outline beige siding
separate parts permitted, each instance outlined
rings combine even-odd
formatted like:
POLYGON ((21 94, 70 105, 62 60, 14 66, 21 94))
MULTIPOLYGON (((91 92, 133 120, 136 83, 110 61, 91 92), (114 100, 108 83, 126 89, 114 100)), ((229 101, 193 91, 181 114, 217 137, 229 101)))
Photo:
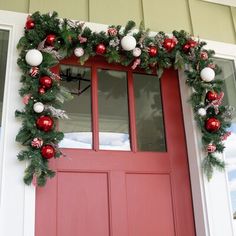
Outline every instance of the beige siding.
POLYGON ((0 0, 0 10, 5 10, 19 12, 28 12, 29 10, 29 1, 31 0, 0 0))
POLYGON ((92 22, 109 24, 120 24, 124 25, 126 24, 128 20, 133 20, 138 24, 143 19, 142 8, 142 4, 141 0, 115 0, 117 1, 111 0, 90 0, 89 3, 90 17, 90 21, 92 22))
POLYGON ((209 3, 199 0, 127 0, 69 0, 65 1, 55 0, 0 0, 0 9, 21 12, 31 12, 39 11, 43 13, 53 11, 57 11, 60 17, 64 17, 86 21, 108 24, 120 24, 125 25, 128 20, 134 20, 138 25, 143 19, 146 27, 154 31, 159 31, 161 30, 170 33, 174 30, 178 30, 183 29, 201 38, 231 43, 236 43, 236 8, 221 5, 212 3, 209 3))
POLYGON ((230 7, 201 1, 197 0, 189 0, 190 9, 193 25, 193 29, 194 35, 199 36, 202 38, 225 42, 234 43, 236 42, 235 35, 235 30, 232 19, 230 7))
POLYGON ((171 0, 143 0, 144 18, 145 22, 145 26, 149 28, 154 31, 164 31, 170 33, 174 30, 179 30, 183 29, 189 32, 192 32, 191 21, 189 13, 188 4, 187 0, 179 0, 175 1, 171 0))
POLYGON ((77 20, 88 21, 89 19, 88 1, 86 0, 68 0, 64 1, 56 0, 30 0, 29 11, 30 12, 41 11, 39 12, 45 13, 49 12, 54 11, 58 12, 60 17, 64 17, 77 20))

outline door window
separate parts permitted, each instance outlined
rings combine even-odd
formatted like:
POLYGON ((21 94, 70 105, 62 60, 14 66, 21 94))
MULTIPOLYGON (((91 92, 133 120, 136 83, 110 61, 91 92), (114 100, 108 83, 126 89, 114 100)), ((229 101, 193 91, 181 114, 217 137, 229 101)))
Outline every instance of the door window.
POLYGON ((98 72, 98 106, 99 128, 99 149, 108 150, 130 150, 129 127, 128 101, 127 88, 127 73, 122 71, 99 69, 98 72))
POLYGON ((70 148, 77 148, 92 149, 92 129, 91 106, 91 68, 76 66, 60 65, 60 75, 62 79, 62 85, 70 91, 73 96, 72 100, 64 104, 64 108, 69 116, 69 120, 60 120, 60 129, 65 135, 63 140, 60 144, 61 147, 70 148))
POLYGON ((69 120, 60 121, 60 129, 65 133, 65 137, 59 145, 63 148, 74 148, 108 150, 136 151, 153 152, 166 152, 164 124, 162 110, 161 91, 160 80, 154 75, 150 75, 134 72, 126 69, 122 70, 118 70, 113 66, 108 65, 100 67, 95 63, 88 67, 84 67, 73 65, 60 65, 60 75, 62 78, 62 85, 68 88, 74 97, 72 101, 65 103, 64 108, 69 116, 69 120))
POLYGON ((165 142, 165 138, 163 118, 162 107, 161 95, 160 84, 160 80, 155 76, 151 75, 139 74, 136 73, 133 75, 134 79, 134 87, 136 115, 137 138, 138 150, 143 151, 166 151, 165 142))

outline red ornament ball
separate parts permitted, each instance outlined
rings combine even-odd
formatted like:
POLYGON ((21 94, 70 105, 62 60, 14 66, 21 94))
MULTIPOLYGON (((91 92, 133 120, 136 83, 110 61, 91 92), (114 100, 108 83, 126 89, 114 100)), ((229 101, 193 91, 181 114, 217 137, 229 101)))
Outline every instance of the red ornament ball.
POLYGON ((218 99, 218 94, 214 91, 208 91, 206 95, 207 100, 209 101, 213 101, 218 99))
POLYGON ((41 149, 41 154, 43 158, 49 159, 54 157, 55 155, 55 150, 53 146, 51 145, 44 145, 41 149))
POLYGON ((191 48, 189 44, 187 42, 184 46, 183 44, 182 50, 186 53, 189 53, 190 52, 190 48, 191 48))
POLYGON ((191 40, 188 41, 188 43, 192 49, 193 48, 196 47, 198 43, 195 41, 191 39, 191 40))
POLYGON ((44 76, 40 78, 39 81, 39 82, 41 86, 42 87, 46 89, 50 89, 52 86, 52 79, 48 76, 44 76))
POLYGON ((148 52, 151 58, 152 57, 153 57, 157 55, 158 51, 158 50, 155 46, 151 46, 150 48, 149 46, 148 52))
POLYGON ((209 144, 207 147, 207 151, 208 153, 212 153, 216 151, 216 146, 213 144, 209 144))
POLYGON ((205 121, 205 127, 208 132, 215 132, 219 130, 221 126, 221 124, 219 120, 213 117, 209 118, 205 121))
POLYGON ((35 22, 30 18, 26 21, 25 28, 28 30, 33 29, 35 26, 35 22))
POLYGON ((56 40, 56 36, 54 34, 51 34, 47 35, 45 43, 49 46, 53 46, 56 40))
POLYGON ((104 44, 101 43, 97 45, 96 48, 96 53, 99 54, 104 54, 106 52, 106 48, 104 44))
POLYGON ((165 38, 163 45, 163 47, 167 50, 165 51, 170 52, 175 48, 176 44, 176 40, 175 40, 171 38, 165 38))
POLYGON ((42 95, 43 94, 45 94, 46 90, 45 92, 45 88, 41 87, 39 87, 38 92, 38 93, 42 95))
POLYGON ((44 115, 40 116, 36 121, 36 124, 37 128, 45 132, 46 132, 50 131, 53 127, 54 123, 53 119, 49 116, 45 116, 44 115))
POLYGON ((187 41, 186 44, 183 45, 182 49, 185 53, 189 53, 191 48, 192 48, 196 47, 198 43, 195 41, 191 39, 187 41))

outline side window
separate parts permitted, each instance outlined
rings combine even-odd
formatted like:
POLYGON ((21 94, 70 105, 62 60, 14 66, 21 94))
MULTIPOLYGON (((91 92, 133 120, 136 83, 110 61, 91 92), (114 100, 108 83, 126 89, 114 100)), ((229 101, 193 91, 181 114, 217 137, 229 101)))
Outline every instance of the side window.
POLYGON ((6 69, 7 53, 9 36, 9 32, 5 30, 0 30, 0 137, 1 139, 2 123, 2 109, 3 105, 4 89, 5 79, 6 69))
MULTIPOLYGON (((226 147, 224 155, 225 155, 225 159, 227 166, 226 170, 227 170, 228 179, 229 183, 230 196, 232 209, 232 216, 234 219, 235 231, 236 229, 236 115, 234 110, 233 115, 232 124, 229 130, 231 134, 225 141, 225 145, 226 147)), ((222 69, 222 74, 218 76, 220 76, 224 79, 225 93, 224 97, 224 101, 226 104, 236 108, 236 74, 235 65, 233 60, 225 59, 219 59, 217 58, 215 59, 217 63, 222 69)))

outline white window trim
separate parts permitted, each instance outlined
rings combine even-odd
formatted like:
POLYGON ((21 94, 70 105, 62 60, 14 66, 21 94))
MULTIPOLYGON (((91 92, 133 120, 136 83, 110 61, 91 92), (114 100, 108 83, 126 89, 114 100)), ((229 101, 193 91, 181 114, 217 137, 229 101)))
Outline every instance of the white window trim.
POLYGON ((236 1, 234 0, 204 0, 202 1, 209 2, 218 4, 234 7, 236 7, 236 1))
MULTIPOLYGON (((5 90, 3 109, 3 121, 5 124, 5 131, 2 138, 1 145, 3 152, 0 157, 0 235, 34 236, 35 212, 35 186, 25 186, 22 180, 25 164, 17 161, 16 156, 21 147, 13 141, 20 127, 20 122, 16 122, 14 115, 14 111, 22 107, 21 99, 17 92, 20 87, 20 77, 21 73, 16 63, 18 57, 18 53, 15 47, 20 38, 23 34, 23 29, 27 15, 26 14, 0 11, 0 28, 8 29, 10 33, 5 90)), ((188 151, 194 210, 197 236, 223 236, 221 235, 233 236, 233 228, 231 218, 231 211, 229 197, 227 178, 226 173, 215 173, 213 179, 209 183, 202 174, 201 165, 201 150, 200 135, 194 121, 191 107, 187 102, 191 91, 185 83, 185 76, 183 71, 179 71, 179 78, 185 127, 188 151)), ((208 48, 215 49, 217 57, 227 58, 236 60, 236 45, 208 41, 208 48)), ((107 26, 98 24, 86 23, 89 27, 95 31, 105 30, 107 26)))

